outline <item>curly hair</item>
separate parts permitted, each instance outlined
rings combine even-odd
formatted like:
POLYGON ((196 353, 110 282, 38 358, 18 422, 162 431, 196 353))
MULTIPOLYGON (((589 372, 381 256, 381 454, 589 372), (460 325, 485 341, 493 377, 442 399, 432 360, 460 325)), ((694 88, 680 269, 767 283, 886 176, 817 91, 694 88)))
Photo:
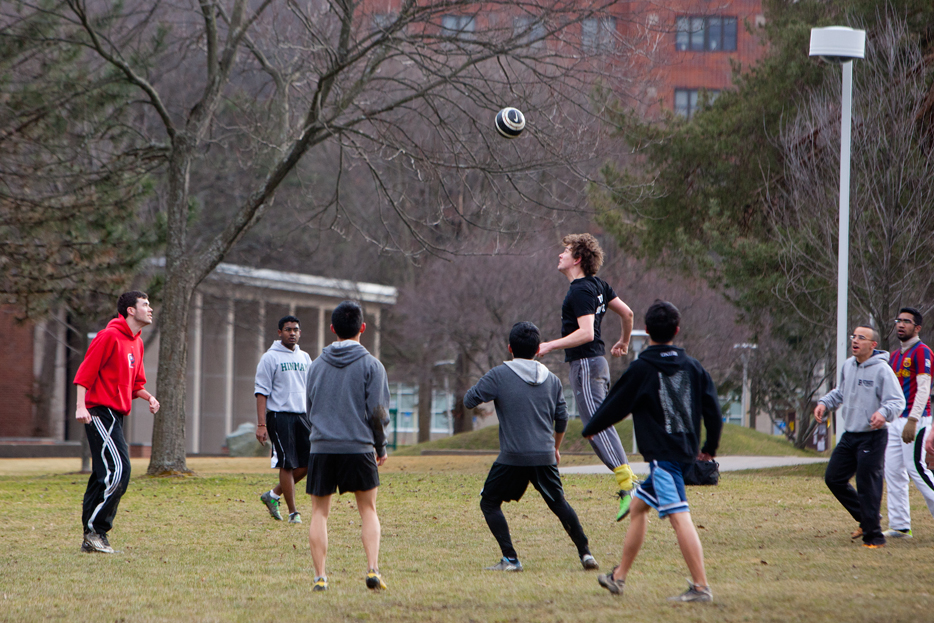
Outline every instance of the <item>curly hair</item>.
POLYGON ((572 256, 576 259, 581 259, 580 266, 586 276, 591 276, 596 275, 603 263, 604 259, 604 253, 598 241, 590 233, 567 235, 561 240, 565 247, 570 247, 572 256))

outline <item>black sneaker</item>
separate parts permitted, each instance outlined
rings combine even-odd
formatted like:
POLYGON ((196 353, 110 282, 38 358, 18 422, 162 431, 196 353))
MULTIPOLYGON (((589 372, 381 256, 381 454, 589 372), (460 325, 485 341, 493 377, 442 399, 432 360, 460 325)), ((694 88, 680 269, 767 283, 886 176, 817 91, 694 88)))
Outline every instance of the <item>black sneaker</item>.
POLYGON ((365 583, 367 588, 373 590, 383 590, 387 588, 387 586, 378 570, 376 569, 370 569, 367 574, 365 583))
POLYGON ((591 554, 586 554, 581 557, 581 564, 585 570, 599 570, 599 564, 591 554))

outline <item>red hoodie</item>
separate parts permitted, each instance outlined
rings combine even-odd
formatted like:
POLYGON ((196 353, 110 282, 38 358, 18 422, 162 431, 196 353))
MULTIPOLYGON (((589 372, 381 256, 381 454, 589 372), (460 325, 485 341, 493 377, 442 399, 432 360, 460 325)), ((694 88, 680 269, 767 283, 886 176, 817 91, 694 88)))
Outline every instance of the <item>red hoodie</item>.
POLYGON ((98 333, 91 343, 83 361, 75 375, 74 384, 84 386, 87 390, 84 404, 89 408, 98 406, 111 408, 118 413, 125 415, 129 413, 134 394, 144 388, 146 379, 143 362, 144 348, 138 333, 134 336, 124 317, 118 316, 109 322, 106 328, 98 333))

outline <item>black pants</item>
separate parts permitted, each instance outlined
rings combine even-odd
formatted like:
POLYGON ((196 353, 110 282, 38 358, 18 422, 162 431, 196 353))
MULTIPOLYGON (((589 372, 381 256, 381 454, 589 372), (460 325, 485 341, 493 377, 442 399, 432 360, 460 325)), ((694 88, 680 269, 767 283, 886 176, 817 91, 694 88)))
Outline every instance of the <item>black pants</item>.
POLYGON ((85 532, 94 532, 105 535, 112 527, 120 500, 127 488, 130 478, 130 464, 128 447, 124 437, 123 426, 124 416, 104 407, 89 408, 93 420, 85 428, 91 451, 92 469, 83 502, 82 524, 85 532))
POLYGON ((867 544, 885 544, 885 538, 882 534, 880 524, 880 509, 884 478, 884 460, 888 434, 884 428, 879 430, 859 433, 845 432, 832 454, 825 473, 825 482, 832 493, 859 524, 863 532, 863 541, 867 544), (848 481, 856 474, 856 490, 848 481))
POLYGON ((503 556, 514 559, 518 557, 512 543, 507 522, 501 508, 503 501, 520 500, 530 481, 541 495, 549 508, 557 517, 577 548, 579 557, 589 554, 588 540, 575 512, 565 499, 558 471, 556 466, 512 466, 495 463, 491 469, 481 494, 480 508, 491 531, 500 546, 503 556))

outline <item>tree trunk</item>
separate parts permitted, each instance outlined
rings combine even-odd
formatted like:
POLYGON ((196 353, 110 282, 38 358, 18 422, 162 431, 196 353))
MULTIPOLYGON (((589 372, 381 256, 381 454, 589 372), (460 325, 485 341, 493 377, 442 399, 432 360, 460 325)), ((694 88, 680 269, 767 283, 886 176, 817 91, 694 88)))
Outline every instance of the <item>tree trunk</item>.
POLYGON ((418 397, 418 435, 417 439, 418 443, 430 441, 432 396, 432 377, 431 373, 432 369, 429 363, 426 369, 423 369, 419 382, 418 397))
POLYGON ((473 429, 472 416, 464 406, 463 399, 466 392, 471 386, 466 363, 467 359, 463 354, 459 353, 456 358, 454 391, 455 403, 452 413, 453 417, 453 434, 458 434, 471 431, 473 429))
MULTIPOLYGON (((159 412, 154 417, 151 458, 147 473, 151 475, 189 473, 186 462, 186 406, 187 384, 188 330, 190 302, 195 286, 191 275, 170 275, 167 269, 165 297, 160 312, 160 339, 158 381, 155 394, 161 405, 159 412)), ((184 272, 183 267, 176 272, 184 272)))
MULTIPOLYGON (((54 394, 54 388, 56 373, 56 362, 59 344, 58 334, 59 324, 52 320, 46 320, 35 329, 42 332, 42 341, 40 370, 35 380, 34 400, 35 406, 32 435, 36 437, 52 437, 58 429, 54 423, 54 415, 51 408, 51 399, 54 394)), ((49 316, 54 317, 59 313, 54 309, 49 316)))

